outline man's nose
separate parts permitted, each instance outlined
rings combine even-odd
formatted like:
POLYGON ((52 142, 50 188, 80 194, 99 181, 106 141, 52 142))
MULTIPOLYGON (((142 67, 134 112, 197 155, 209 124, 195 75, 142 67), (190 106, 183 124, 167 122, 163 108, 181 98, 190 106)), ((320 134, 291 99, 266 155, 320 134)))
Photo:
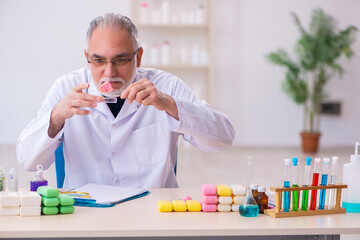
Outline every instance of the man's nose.
POLYGON ((111 77, 116 76, 117 72, 116 73, 116 68, 114 66, 112 62, 107 62, 105 66, 104 76, 105 75, 107 77, 111 77))

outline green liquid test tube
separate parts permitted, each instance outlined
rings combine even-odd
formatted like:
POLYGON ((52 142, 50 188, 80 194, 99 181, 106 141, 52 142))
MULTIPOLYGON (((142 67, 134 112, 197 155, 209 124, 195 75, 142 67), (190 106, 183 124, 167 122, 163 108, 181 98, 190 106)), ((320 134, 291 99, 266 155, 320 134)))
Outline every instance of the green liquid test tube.
MULTIPOLYGON (((293 181, 292 187, 298 187, 298 165, 297 167, 298 162, 298 158, 294 158, 292 159, 293 167, 292 165, 293 171, 293 181)), ((298 211, 299 201, 299 191, 293 191, 293 200, 292 211, 298 211)))
MULTIPOLYGON (((310 156, 309 158, 308 156, 306 159, 305 169, 304 180, 304 185, 302 186, 309 186, 310 180, 311 161, 311 160, 310 156)), ((301 210, 306 211, 308 207, 308 198, 309 198, 308 194, 308 190, 303 190, 302 199, 302 206, 301 210)))

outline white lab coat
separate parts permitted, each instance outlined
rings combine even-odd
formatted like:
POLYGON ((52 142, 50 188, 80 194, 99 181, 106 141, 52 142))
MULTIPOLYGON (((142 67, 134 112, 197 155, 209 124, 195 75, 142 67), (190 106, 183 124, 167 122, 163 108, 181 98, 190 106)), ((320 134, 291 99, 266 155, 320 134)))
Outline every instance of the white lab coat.
POLYGON ((54 152, 63 140, 63 145, 65 161, 65 173, 64 188, 70 188, 79 187, 88 183, 94 183, 125 187, 141 188, 146 187, 178 187, 174 170, 177 157, 177 145, 179 135, 183 135, 184 139, 200 150, 207 151, 218 151, 232 144, 234 137, 234 129, 225 115, 209 107, 207 103, 196 98, 187 86, 178 78, 168 73, 159 70, 138 68, 135 81, 145 78, 149 79, 161 91, 173 97, 177 105, 179 116, 179 122, 164 111, 160 111, 152 106, 145 106, 133 101, 131 105, 126 101, 115 119, 106 103, 99 103, 96 108, 89 108, 92 114, 85 116, 75 115, 71 118, 67 119, 63 128, 53 139, 48 136, 48 132, 51 111, 56 104, 67 95, 74 86, 82 82, 90 83, 90 88, 84 91, 94 95, 101 95, 93 82, 91 73, 88 68, 83 68, 56 80, 45 99, 37 116, 22 132, 17 143, 17 155, 19 163, 25 170, 36 171, 36 164, 42 164, 46 170, 54 161, 55 157, 54 152))

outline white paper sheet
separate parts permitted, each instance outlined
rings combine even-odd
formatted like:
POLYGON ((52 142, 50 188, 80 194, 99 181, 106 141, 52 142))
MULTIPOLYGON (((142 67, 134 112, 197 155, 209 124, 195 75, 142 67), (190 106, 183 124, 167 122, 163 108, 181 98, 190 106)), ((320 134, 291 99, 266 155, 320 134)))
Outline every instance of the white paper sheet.
POLYGON ((72 190, 75 191, 86 192, 90 194, 90 199, 95 199, 97 204, 113 204, 132 197, 145 192, 149 190, 145 189, 125 188, 112 186, 104 185, 89 183, 79 188, 72 190))

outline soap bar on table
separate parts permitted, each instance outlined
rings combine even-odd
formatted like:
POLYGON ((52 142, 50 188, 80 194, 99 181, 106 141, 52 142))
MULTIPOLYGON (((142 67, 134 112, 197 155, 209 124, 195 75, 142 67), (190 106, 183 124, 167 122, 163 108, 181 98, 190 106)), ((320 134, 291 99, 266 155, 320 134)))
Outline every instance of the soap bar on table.
POLYGON ((0 192, 0 207, 19 207, 20 205, 20 197, 18 192, 0 192))
POLYGON ((59 195, 59 190, 55 188, 48 186, 41 186, 39 187, 38 187, 37 191, 41 196, 50 198, 51 197, 58 197, 59 195))
POLYGON ((20 196, 21 207, 22 206, 33 206, 40 207, 41 205, 41 197, 39 194, 39 193, 31 191, 22 191, 24 192, 19 192, 20 196))
POLYGON ((73 207, 75 206, 70 205, 66 205, 68 206, 61 206, 57 207, 59 208, 59 213, 64 214, 69 214, 73 213, 75 208, 73 207))
POLYGON ((60 205, 63 206, 69 206, 74 204, 74 198, 65 194, 61 194, 59 195, 60 205))
POLYGON ((52 207, 42 206, 42 213, 45 215, 54 215, 58 214, 59 210, 58 207, 52 207))

